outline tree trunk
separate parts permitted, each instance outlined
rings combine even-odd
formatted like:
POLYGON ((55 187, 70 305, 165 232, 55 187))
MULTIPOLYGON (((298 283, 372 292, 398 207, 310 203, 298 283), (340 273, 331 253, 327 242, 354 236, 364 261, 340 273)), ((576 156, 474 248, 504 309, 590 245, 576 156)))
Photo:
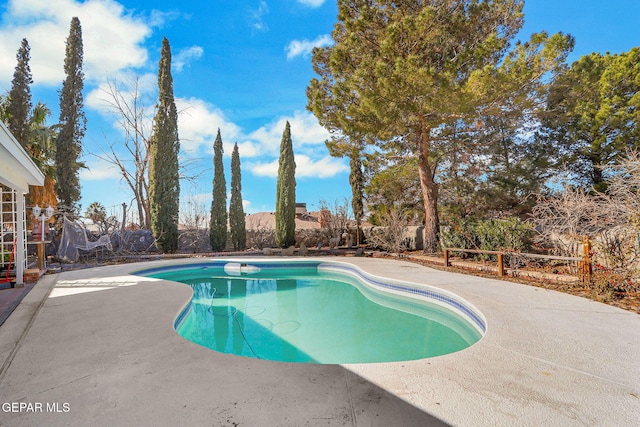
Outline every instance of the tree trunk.
POLYGON ((143 205, 144 219, 144 229, 150 229, 151 225, 151 213, 150 208, 149 189, 147 180, 142 180, 141 187, 141 204, 143 205))
POLYGON ((123 213, 122 221, 121 226, 121 230, 122 236, 124 236, 124 232, 126 228, 126 207, 127 207, 126 203, 122 203, 123 213))
POLYGON ((141 199, 140 201, 140 196, 136 195, 136 203, 138 212, 139 220, 139 224, 142 229, 150 229, 147 219, 148 218, 146 214, 143 209, 144 208, 143 203, 144 203, 141 199))
POLYGON ((437 205, 438 201, 438 185, 434 180, 434 171, 429 159, 430 137, 430 127, 423 126, 418 137, 418 163, 420 183, 424 203, 425 215, 424 250, 425 253, 434 253, 439 251, 439 226, 438 209, 437 205))
POLYGON ((150 229, 150 218, 149 201, 147 195, 147 191, 146 185, 143 179, 138 175, 134 188, 132 188, 133 191, 139 218, 138 217, 139 224, 142 229, 150 229))

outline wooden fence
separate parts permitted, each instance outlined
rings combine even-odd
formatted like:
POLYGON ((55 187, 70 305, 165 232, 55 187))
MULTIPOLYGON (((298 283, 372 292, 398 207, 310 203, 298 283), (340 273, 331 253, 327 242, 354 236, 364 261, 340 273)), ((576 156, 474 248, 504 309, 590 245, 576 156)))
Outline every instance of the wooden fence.
POLYGON ((458 248, 444 248, 444 263, 445 267, 451 266, 450 259, 451 252, 473 253, 478 254, 495 255, 497 258, 497 264, 498 276, 502 277, 506 276, 505 257, 522 256, 535 259, 554 260, 578 262, 578 268, 580 277, 583 282, 591 282, 592 278, 591 242, 586 236, 583 240, 583 257, 571 257, 547 255, 502 251, 498 251, 458 248))

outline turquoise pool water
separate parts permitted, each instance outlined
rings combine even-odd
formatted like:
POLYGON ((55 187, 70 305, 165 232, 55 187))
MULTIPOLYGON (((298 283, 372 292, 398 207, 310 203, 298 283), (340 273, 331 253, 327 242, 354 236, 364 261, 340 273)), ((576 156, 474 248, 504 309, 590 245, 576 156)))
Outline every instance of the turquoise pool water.
POLYGON ((147 276, 181 282, 192 287, 194 294, 189 308, 176 324, 177 333, 187 339, 216 351, 249 357, 278 361, 312 363, 363 363, 411 360, 437 356, 462 350, 477 342, 482 335, 480 330, 461 316, 440 305, 373 289, 352 275, 331 271, 319 271, 317 264, 298 266, 218 264, 145 273, 147 276))

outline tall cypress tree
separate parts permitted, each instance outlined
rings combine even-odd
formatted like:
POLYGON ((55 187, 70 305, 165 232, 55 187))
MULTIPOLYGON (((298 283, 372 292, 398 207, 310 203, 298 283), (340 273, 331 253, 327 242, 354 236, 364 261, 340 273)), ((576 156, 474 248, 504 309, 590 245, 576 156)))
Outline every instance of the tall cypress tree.
POLYGON ((279 163, 277 184, 276 205, 276 245, 284 248, 295 244, 295 212, 296 204, 295 189, 296 185, 295 178, 295 163, 289 122, 287 120, 281 142, 279 163))
POLYGON ((77 16, 71 19, 70 32, 66 42, 66 54, 64 64, 64 69, 66 77, 60 92, 60 130, 56 142, 56 155, 55 159, 56 175, 56 190, 60 203, 74 211, 78 211, 79 207, 77 204, 80 199, 80 187, 78 170, 82 166, 78 161, 82 148, 82 141, 86 128, 86 118, 83 111, 83 97, 82 93, 84 81, 83 64, 83 46, 81 25, 77 16))
POLYGON ((209 234, 211 247, 213 251, 221 251, 226 248, 227 234, 226 188, 223 163, 223 145, 219 128, 214 145, 214 160, 213 158, 214 170, 212 200, 210 216, 210 224, 209 234))
POLYGON ((361 242, 361 221, 364 214, 363 197, 363 188, 365 179, 362 169, 362 161, 358 150, 354 149, 350 156, 350 171, 349 180, 352 190, 352 208, 356 222, 356 242, 359 246, 361 242))
POLYGON ((154 118, 153 133, 150 139, 149 189, 151 219, 151 226, 158 248, 165 253, 175 252, 178 246, 179 182, 179 171, 178 156, 180 145, 178 134, 177 113, 174 97, 171 70, 171 52, 168 39, 164 37, 162 42, 161 57, 159 62, 158 77, 159 97, 156 114, 154 118))
POLYGON ((246 250, 246 227, 245 216, 242 203, 241 184, 241 173, 239 153, 237 143, 235 143, 231 159, 231 196, 229 210, 229 219, 232 245, 233 244, 234 250, 246 250))
POLYGON ((32 106, 31 97, 30 86, 33 82, 29 64, 30 56, 30 47, 26 38, 24 38, 18 51, 16 56, 17 62, 13 77, 11 89, 9 93, 8 112, 8 126, 15 138, 22 146, 26 150, 29 143, 29 114, 32 106))

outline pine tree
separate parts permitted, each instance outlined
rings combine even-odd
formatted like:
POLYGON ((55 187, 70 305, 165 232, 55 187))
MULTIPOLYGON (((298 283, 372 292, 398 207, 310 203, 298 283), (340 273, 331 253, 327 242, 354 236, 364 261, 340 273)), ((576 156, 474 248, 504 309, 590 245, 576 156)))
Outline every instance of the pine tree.
POLYGON ((277 184, 276 205, 276 245, 285 248, 295 244, 295 209, 296 205, 295 188, 296 184, 295 179, 295 163, 289 122, 287 121, 281 142, 277 184))
POLYGON ((227 232, 226 190, 226 183, 224 174, 223 159, 223 145, 219 128, 214 145, 214 174, 213 181, 212 200, 210 216, 209 233, 211 247, 213 251, 221 251, 226 248, 227 232))
MULTIPOLYGON (((333 30, 334 44, 313 50, 312 64, 318 78, 313 78, 307 89, 308 107, 332 135, 364 135, 377 151, 387 156, 397 152, 417 160, 414 175, 418 175, 424 210, 424 250, 431 253, 440 251, 438 202, 439 188, 439 168, 446 164, 444 156, 451 151, 450 143, 453 137, 443 138, 442 131, 455 125, 465 125, 465 135, 469 135, 479 118, 489 115, 500 115, 513 106, 524 112, 540 108, 540 94, 544 93, 544 85, 563 69, 566 57, 573 47, 573 38, 559 33, 551 36, 546 33, 532 34, 528 42, 511 44, 523 25, 524 1, 504 0, 481 1, 461 0, 404 1, 400 2, 338 0, 338 21, 333 30)), ((474 143, 464 148, 471 158, 476 151, 474 143)), ((476 138, 465 138, 475 142, 476 138)))
POLYGON ((640 82, 640 47, 634 47, 628 52, 617 54, 607 54, 593 53, 583 56, 572 64, 551 86, 548 111, 542 122, 548 134, 548 140, 559 143, 564 156, 560 159, 563 164, 568 164, 573 175, 587 188, 593 186, 597 191, 604 192, 608 186, 605 166, 613 165, 626 158, 630 150, 640 150, 640 110, 639 106, 640 82))
POLYGON ((241 173, 239 153, 237 143, 235 143, 231 160, 231 195, 229 211, 229 219, 232 245, 233 244, 234 250, 246 250, 246 227, 245 216, 242 203, 241 184, 241 173))
POLYGON ((83 97, 82 93, 84 76, 82 69, 83 65, 83 53, 82 30, 78 17, 72 17, 69 36, 66 41, 66 53, 64 67, 66 77, 60 92, 60 130, 56 142, 56 156, 55 160, 56 174, 56 190, 60 203, 75 212, 80 208, 76 205, 80 199, 80 187, 78 171, 82 165, 78 161, 82 147, 82 141, 86 128, 86 118, 83 111, 83 97))
POLYGON ((178 247, 178 239, 179 189, 179 171, 178 156, 180 144, 178 135, 177 114, 173 91, 173 84, 171 72, 171 52, 169 42, 165 36, 162 43, 161 56, 159 63, 158 77, 159 97, 156 114, 154 118, 153 133, 150 140, 149 190, 152 232, 156 240, 156 244, 161 251, 166 253, 175 252, 178 247))
POLYGON ((13 76, 12 85, 9 95, 9 100, 7 108, 8 112, 8 126, 16 140, 27 150, 29 142, 30 131, 29 116, 32 105, 31 98, 30 86, 33 82, 29 64, 30 56, 30 47, 26 38, 24 38, 16 56, 17 62, 13 76))

